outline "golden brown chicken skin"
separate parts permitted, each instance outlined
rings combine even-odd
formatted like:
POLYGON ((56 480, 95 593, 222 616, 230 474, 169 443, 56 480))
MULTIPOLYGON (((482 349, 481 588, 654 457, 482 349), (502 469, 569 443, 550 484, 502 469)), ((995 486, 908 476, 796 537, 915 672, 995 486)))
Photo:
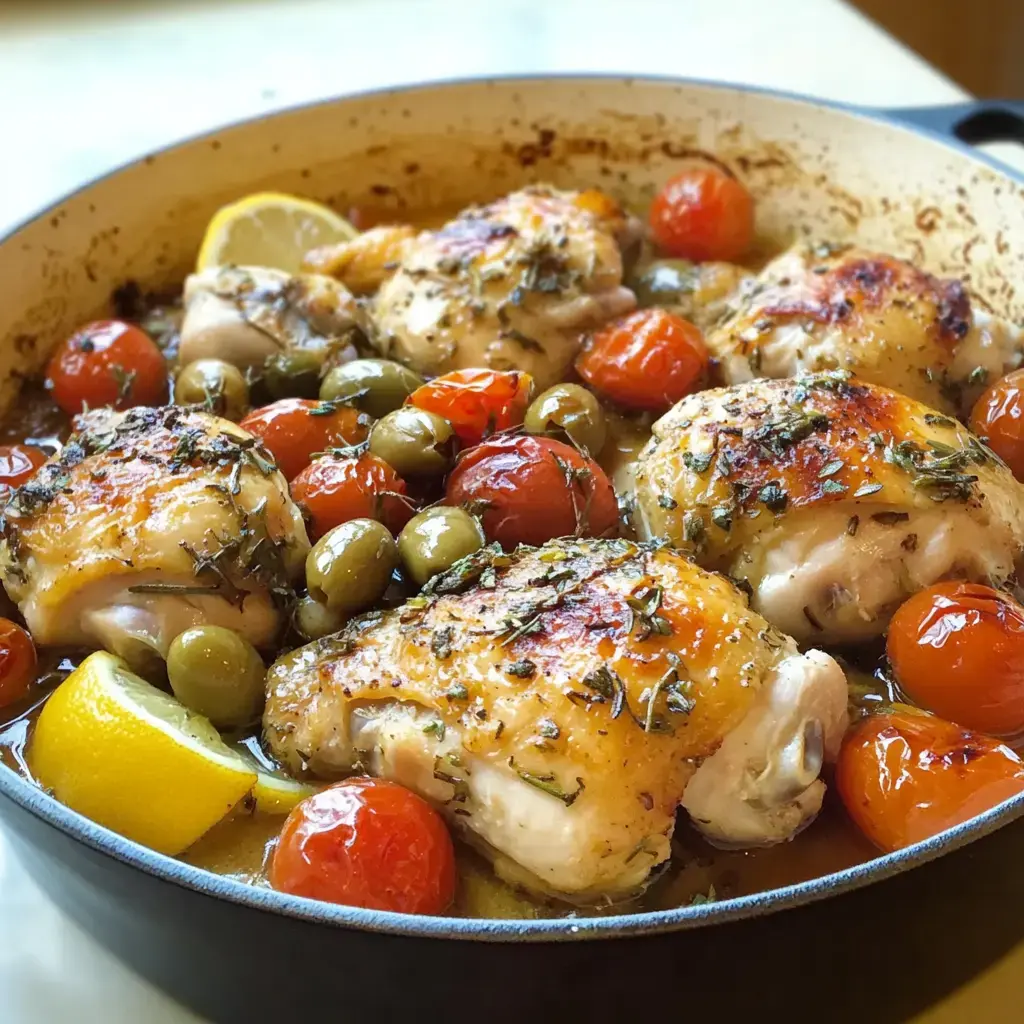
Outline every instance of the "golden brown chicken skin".
POLYGON ((330 778, 358 770, 393 778, 438 804, 449 820, 487 853, 503 876, 537 890, 584 900, 633 893, 668 855, 675 813, 691 780, 705 771, 704 793, 691 812, 713 836, 746 844, 788 839, 819 807, 822 787, 817 778, 824 750, 835 750, 845 722, 846 682, 833 660, 815 652, 805 657, 750 609, 732 584, 670 551, 618 540, 565 540, 508 555, 490 549, 463 561, 403 608, 355 619, 343 632, 285 656, 270 670, 264 728, 270 749, 294 771, 330 778), (745 728, 750 735, 716 767, 714 755, 727 735, 745 728))
POLYGON ((839 371, 791 380, 761 380, 695 394, 682 401, 654 425, 652 439, 640 455, 636 469, 638 520, 642 535, 666 537, 704 564, 747 579, 753 589, 753 604, 777 626, 800 638, 828 641, 861 639, 882 631, 894 606, 910 593, 944 577, 962 577, 1000 583, 1012 575, 1024 541, 1024 488, 989 449, 955 420, 893 391, 861 382, 839 371))
POLYGON ((897 257, 853 248, 834 249, 799 245, 772 261, 754 280, 745 281, 730 301, 734 311, 707 333, 707 346, 719 364, 722 381, 730 385, 759 377, 783 378, 806 372, 845 369, 869 382, 888 386, 946 412, 966 414, 986 383, 1020 365, 1024 351, 1024 331, 990 315, 973 303, 960 280, 938 278, 897 257))
POLYGON ((77 429, 61 451, 10 498, 2 512, 4 586, 24 616, 37 642, 44 644, 100 644, 138 664, 146 650, 163 656, 173 637, 188 627, 208 622, 231 627, 261 646, 275 639, 296 575, 300 575, 309 544, 301 517, 271 456, 256 439, 230 422, 201 411, 168 407, 134 409, 122 414, 103 409, 78 418, 77 429))

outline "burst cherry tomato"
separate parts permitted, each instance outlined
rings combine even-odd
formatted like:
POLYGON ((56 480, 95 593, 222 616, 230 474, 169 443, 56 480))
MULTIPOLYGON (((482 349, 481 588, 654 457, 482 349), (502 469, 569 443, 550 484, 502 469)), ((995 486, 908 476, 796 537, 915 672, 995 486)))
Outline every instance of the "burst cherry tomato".
POLYGON ((166 397, 168 379, 166 362, 159 348, 140 328, 121 321, 98 321, 83 328, 70 337, 53 356, 48 367, 48 379, 55 402, 69 415, 80 414, 85 406, 92 408, 110 405, 122 410, 139 405, 161 405, 166 397))
POLYGON ((444 502, 449 505, 465 505, 480 511, 486 536, 509 550, 520 543, 539 545, 554 537, 571 535, 598 536, 614 532, 618 515, 613 487, 601 467, 569 445, 547 437, 503 435, 490 439, 462 454, 449 477, 444 502))
POLYGON ((736 261, 749 249, 753 237, 754 219, 754 203, 750 193, 739 181, 720 168, 712 166, 702 166, 685 170, 668 181, 655 198, 650 208, 649 221, 654 241, 663 252, 669 255, 696 261, 736 261))
POLYGON ((37 664, 37 656, 34 644, 27 631, 8 619, 0 618, 0 708, 14 703, 27 696, 36 674, 37 664))
POLYGON ((609 324, 594 334, 576 360, 576 369, 584 380, 606 396, 627 407, 661 413, 665 411, 698 387, 706 371, 709 357, 700 330, 686 320, 660 309, 647 309, 634 312, 609 324))
POLYGON ((270 883, 278 890, 323 901, 411 914, 440 914, 453 900, 456 877, 453 844, 442 819, 423 799, 401 786, 379 779, 355 778, 334 785, 302 801, 289 815, 282 830, 270 870, 270 883))
POLYGON ((995 740, 932 716, 904 712, 875 714, 861 721, 847 734, 838 759, 835 776, 837 788, 850 816, 875 845, 887 852, 905 847, 974 817, 1024 789, 1024 764, 1011 749, 995 740))
POLYGON ((450 422, 461 442, 466 446, 475 445, 488 435, 522 423, 532 392, 532 377, 527 373, 515 371, 495 371, 483 369, 466 369, 445 374, 423 385, 408 397, 407 403, 442 416, 450 422))
POLYGON ((1024 481, 1024 369, 1011 372, 991 386, 978 400, 971 413, 970 426, 975 433, 986 438, 989 445, 1007 464, 1018 479, 1024 481))
POLYGON ((981 584, 952 581, 931 586, 908 599, 891 618, 886 650, 900 686, 916 704, 963 726, 998 736, 1015 736, 1024 731, 1024 609, 1007 595, 981 584))
POLYGON ((15 488, 20 486, 32 477, 35 473, 46 461, 47 457, 41 449, 30 445, 15 444, 10 446, 0 446, 0 488, 15 488))
POLYGON ((310 399, 286 398, 249 413, 238 426, 260 438, 275 458, 282 473, 290 482, 310 464, 312 454, 330 448, 357 444, 365 440, 368 432, 368 422, 365 416, 349 406, 338 406, 310 399))
POLYGON ((291 482, 292 498, 302 504, 312 517, 311 537, 314 541, 336 526, 356 518, 369 518, 379 520, 393 533, 397 534, 413 514, 411 502, 406 498, 406 484, 385 461, 369 453, 354 457, 326 456, 316 459, 291 482))

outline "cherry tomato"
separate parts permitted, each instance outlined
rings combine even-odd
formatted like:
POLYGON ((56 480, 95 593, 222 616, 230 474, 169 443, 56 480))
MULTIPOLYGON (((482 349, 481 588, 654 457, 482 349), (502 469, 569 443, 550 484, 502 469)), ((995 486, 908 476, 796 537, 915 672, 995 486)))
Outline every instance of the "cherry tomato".
POLYGON ((569 445, 547 437, 498 435, 462 454, 448 478, 445 503, 480 510, 486 537, 509 549, 520 543, 539 546, 551 538, 570 535, 597 536, 613 533, 619 517, 613 487, 601 467, 569 445))
POLYGON ((887 641, 887 653, 902 691, 917 704, 962 726, 999 736, 1015 736, 1024 731, 1024 609, 1009 596, 984 585, 951 580, 928 588, 908 599, 892 616, 887 641))
POLYGON ((905 847, 969 819, 1024 790, 1024 763, 1010 748, 990 738, 929 715, 906 712, 877 713, 856 724, 846 735, 837 763, 835 776, 837 788, 850 816, 872 842, 883 850, 890 851, 905 847))
POLYGON ((612 322, 594 334, 576 360, 576 370, 586 382, 611 399, 627 407, 661 413, 699 387, 706 372, 709 358, 700 330, 689 322, 664 310, 654 308, 637 311, 612 322))
POLYGON ((366 453, 356 457, 325 456, 316 459, 291 482, 292 498, 302 504, 312 517, 311 537, 314 541, 336 526, 356 518, 368 518, 380 521, 393 533, 397 534, 414 513, 411 502, 406 499, 406 484, 388 464, 373 454, 366 453))
POLYGON ((16 623, 4 618, 0 618, 0 707, 5 707, 26 697, 35 678, 37 667, 37 656, 35 646, 28 632, 16 623))
POLYGON ((0 446, 0 487, 16 488, 27 482, 47 460, 46 454, 39 448, 29 445, 16 444, 9 446, 0 446))
POLYGON ((1007 464, 1017 479, 1024 480, 1024 369, 1011 372, 988 388, 975 404, 970 417, 970 427, 973 432, 987 439, 987 443, 1007 464))
POLYGON ((168 372, 166 362, 159 348, 140 328, 119 320, 92 322, 71 336, 52 357, 48 369, 48 381, 55 401, 67 415, 80 414, 86 406, 93 408, 110 405, 122 410, 139 405, 161 405, 167 394, 168 372))
POLYGON ((422 798, 397 784, 378 779, 352 778, 327 788, 299 803, 287 817, 271 864, 270 879, 273 888, 304 897, 368 908, 414 914, 439 914, 449 906, 454 896, 456 876, 453 844, 441 817, 422 798))
POLYGON ((274 456, 282 473, 290 482, 311 463, 311 454, 331 448, 357 444, 366 439, 368 432, 368 421, 364 414, 348 406, 337 406, 311 399, 287 398, 255 410, 242 419, 238 426, 260 438, 265 446, 274 456))
POLYGON ((421 386, 407 398, 407 403, 442 416, 449 421, 464 446, 476 445, 486 436, 522 423, 531 398, 533 378, 527 373, 515 371, 495 371, 483 369, 466 369, 445 374, 421 386))
POLYGON ((701 166, 682 171, 668 181, 654 199, 649 214, 651 232, 656 245, 666 254, 695 261, 736 261, 750 248, 754 227, 754 203, 751 194, 737 179, 716 166, 701 166))

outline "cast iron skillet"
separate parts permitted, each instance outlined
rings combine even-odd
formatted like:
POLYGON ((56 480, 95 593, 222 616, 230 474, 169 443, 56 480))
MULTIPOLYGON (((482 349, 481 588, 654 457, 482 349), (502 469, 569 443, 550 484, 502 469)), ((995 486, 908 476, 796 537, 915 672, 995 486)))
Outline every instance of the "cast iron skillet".
MULTIPOLYGON (((493 921, 414 917, 316 903, 233 882, 150 851, 80 817, 8 770, 0 769, 0 808, 19 858, 57 903, 125 961, 192 1008, 218 1021, 310 1018, 324 1011, 341 1020, 451 1017, 613 1019, 660 1013, 760 1019, 901 1020, 956 987, 1023 937, 1024 795, 925 843, 822 878, 753 896, 663 912, 565 920, 493 921)), ((407 201, 401 184, 379 179, 382 166, 415 179, 407 200, 471 198, 469 186, 452 191, 456 165, 492 195, 532 178, 581 183, 585 173, 641 195, 666 174, 663 166, 705 144, 738 160, 762 205, 789 202, 796 219, 841 233, 841 221, 795 186, 814 180, 831 196, 850 195, 825 154, 873 137, 882 151, 863 160, 902 159, 894 144, 934 153, 948 165, 912 202, 886 196, 882 218, 871 221, 871 175, 856 167, 849 176, 865 185, 853 198, 851 235, 882 249, 892 220, 890 247, 899 250, 900 222, 912 215, 922 237, 913 243, 935 263, 972 268, 974 285, 998 311, 1021 317, 1014 293, 1001 286, 1024 258, 1024 195, 1012 171, 991 169, 957 141, 1024 140, 1024 105, 996 104, 897 112, 925 127, 918 135, 882 117, 778 94, 677 80, 564 78, 453 83, 347 98, 286 112, 193 140, 114 172, 29 221, 0 244, 0 277, 10 287, 0 326, 6 380, 38 368, 56 337, 104 308, 105 297, 131 273, 152 287, 182 277, 208 213, 225 197, 268 185, 329 197, 326 181, 349 181, 347 200, 407 201), (964 220, 982 228, 968 248, 960 219, 948 216, 945 250, 930 237, 948 205, 976 203, 964 220), (993 243, 1007 270, 971 261, 970 248, 993 243), (372 111, 407 123, 388 144, 372 111), (145 212, 165 199, 165 218, 145 212)))

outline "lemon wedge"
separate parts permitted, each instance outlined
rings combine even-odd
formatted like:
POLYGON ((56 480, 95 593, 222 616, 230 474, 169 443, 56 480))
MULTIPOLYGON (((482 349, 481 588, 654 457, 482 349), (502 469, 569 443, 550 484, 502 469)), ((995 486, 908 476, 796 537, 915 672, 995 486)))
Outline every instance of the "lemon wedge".
POLYGON ((300 802, 318 791, 318 787, 300 782, 280 774, 268 772, 261 769, 258 773, 257 780, 252 792, 257 812, 272 815, 286 815, 300 802))
POLYGON ((38 782, 73 810, 133 840, 165 854, 178 855, 232 810, 256 786, 257 771, 223 742, 211 723, 131 672, 123 661, 104 651, 88 656, 51 695, 38 718, 28 751, 30 768, 38 782))
POLYGON ((291 273, 299 272, 304 254, 316 247, 351 240, 359 233, 349 222, 327 207, 313 201, 281 193, 263 192, 247 196, 219 209, 208 224, 197 259, 197 270, 226 265, 260 266, 275 268, 291 273))

